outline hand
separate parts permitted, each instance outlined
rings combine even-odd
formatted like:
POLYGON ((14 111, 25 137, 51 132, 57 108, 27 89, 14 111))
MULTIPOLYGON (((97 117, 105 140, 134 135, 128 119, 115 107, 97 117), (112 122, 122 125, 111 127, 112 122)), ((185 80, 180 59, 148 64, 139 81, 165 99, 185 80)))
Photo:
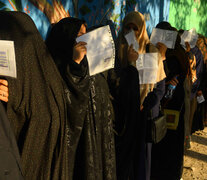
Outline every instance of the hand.
POLYGON ((176 85, 180 82, 177 80, 177 76, 174 77, 169 81, 165 84, 170 84, 174 86, 178 86, 176 85))
POLYGON ((137 52, 133 49, 133 45, 130 45, 127 52, 127 56, 128 60, 130 63, 134 62, 138 59, 139 55, 138 52, 137 52))
POLYGON ((75 45, 73 48, 73 59, 76 63, 80 64, 80 63, 83 59, 87 52, 86 45, 88 44, 84 42, 80 42, 76 44, 75 45))
POLYGON ((5 101, 3 102, 8 102, 9 91, 8 88, 8 81, 3 79, 0 79, 0 100, 5 101))
POLYGON ((203 94, 201 90, 197 91, 197 96, 201 96, 203 94))
POLYGON ((140 107, 140 111, 143 111, 144 107, 142 104, 140 107))
POLYGON ((165 60, 166 58, 165 53, 166 55, 167 48, 168 47, 164 44, 160 42, 159 41, 156 45, 156 46, 158 49, 161 55, 162 60, 165 60))

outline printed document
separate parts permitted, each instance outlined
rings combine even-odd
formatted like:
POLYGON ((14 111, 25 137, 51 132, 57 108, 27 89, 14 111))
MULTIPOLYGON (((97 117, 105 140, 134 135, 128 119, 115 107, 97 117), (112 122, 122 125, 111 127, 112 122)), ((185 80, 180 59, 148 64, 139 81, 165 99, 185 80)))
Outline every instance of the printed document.
POLYGON ((137 53, 139 49, 139 45, 136 39, 136 37, 134 31, 133 30, 131 31, 127 34, 126 33, 125 37, 129 46, 132 44, 133 46, 133 48, 137 53))
POLYGON ((185 42, 189 42, 191 48, 194 48, 197 42, 198 37, 198 33, 197 35, 195 28, 192 29, 188 31, 184 31, 182 35, 181 36, 181 44, 185 49, 186 47, 185 42))
POLYGON ((136 63, 136 66, 139 72, 139 83, 142 84, 152 84, 156 83, 157 78, 158 64, 158 53, 147 53, 145 54, 139 54, 139 57, 136 63))
POLYGON ((100 73, 109 69, 114 68, 115 58, 115 48, 114 43, 109 25, 107 25, 96 29, 81 36, 76 39, 77 43, 78 42, 82 41, 87 43, 86 47, 87 49, 87 56, 89 67, 89 72, 90 76, 100 73))
POLYGON ((17 77, 16 68, 16 61, 15 57, 14 42, 12 41, 0 40, 0 75, 4 76, 8 76, 16 78, 17 77))
POLYGON ((178 33, 179 32, 168 30, 163 30, 158 28, 154 28, 151 35, 150 39, 151 43, 155 45, 159 42, 160 42, 166 45, 168 47, 166 48, 174 49, 175 44, 178 33))

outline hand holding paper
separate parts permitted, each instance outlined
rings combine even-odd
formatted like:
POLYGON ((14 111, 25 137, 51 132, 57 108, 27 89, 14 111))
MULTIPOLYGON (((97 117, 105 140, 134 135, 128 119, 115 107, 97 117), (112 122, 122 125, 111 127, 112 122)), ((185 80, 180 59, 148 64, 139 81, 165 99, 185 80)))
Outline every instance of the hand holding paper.
POLYGON ((127 34, 126 33, 125 37, 129 46, 133 45, 134 50, 138 52, 139 48, 139 45, 136 39, 134 31, 133 30, 131 31, 127 34))
POLYGON ((191 48, 194 48, 196 44, 198 38, 198 34, 196 32, 195 28, 192 29, 188 31, 184 31, 182 35, 181 36, 181 44, 185 49, 186 47, 185 41, 186 42, 188 42, 189 43, 191 48))
POLYGON ((139 72, 139 76, 140 84, 152 84, 156 83, 157 78, 158 64, 158 53, 147 53, 143 54, 140 54, 136 64, 136 66, 139 72))
POLYGON ((174 49, 175 44, 178 32, 169 30, 163 30, 158 28, 154 28, 151 35, 150 39, 151 43, 155 45, 159 42, 160 42, 166 45, 168 48, 173 49, 174 49))
POLYGON ((131 46, 128 48, 127 54, 127 58, 129 62, 129 63, 133 64, 133 62, 134 62, 138 59, 139 55, 138 52, 133 49, 133 45, 129 45, 131 46))
POLYGON ((86 47, 87 43, 83 42, 78 42, 73 48, 73 59, 76 63, 80 64, 80 63, 86 54, 87 50, 86 47))
POLYGON ((87 56, 89 67, 89 73, 91 76, 102 72, 114 67, 115 55, 115 50, 114 43, 111 32, 110 28, 108 25, 96 29, 77 38, 76 41, 78 42, 82 41, 87 43, 86 47, 87 49, 87 56))

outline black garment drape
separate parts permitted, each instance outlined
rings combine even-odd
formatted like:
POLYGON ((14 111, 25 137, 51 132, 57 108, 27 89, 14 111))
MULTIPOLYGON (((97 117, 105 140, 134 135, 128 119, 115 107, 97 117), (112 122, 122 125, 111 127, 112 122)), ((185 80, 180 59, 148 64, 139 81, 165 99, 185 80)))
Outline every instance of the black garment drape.
POLYGON ((22 180, 23 178, 21 167, 20 158, 18 149, 15 137, 9 121, 6 114, 4 107, 0 101, 0 179, 11 179, 22 180))
POLYGON ((68 178, 71 179, 110 180, 116 180, 116 175, 115 154, 113 124, 114 116, 113 108, 110 100, 108 84, 106 78, 103 73, 97 74, 90 77, 88 71, 87 57, 85 56, 79 65, 73 61, 73 47, 80 28, 84 21, 74 18, 65 18, 55 25, 53 27, 47 37, 46 43, 59 70, 65 82, 67 89, 67 105, 68 137, 68 157, 70 161, 69 172, 68 178))
POLYGON ((70 162, 68 158, 66 119, 66 108, 65 93, 62 79, 48 51, 42 38, 30 17, 22 12, 10 12, 0 11, 0 18, 1 22, 0 29, 0 40, 9 40, 14 41, 17 72, 17 79, 7 77, 9 88, 9 100, 7 106, 7 114, 15 135, 20 153, 23 175, 25 180, 37 180, 42 179, 47 180, 56 179, 68 179, 68 167, 70 166, 70 162))

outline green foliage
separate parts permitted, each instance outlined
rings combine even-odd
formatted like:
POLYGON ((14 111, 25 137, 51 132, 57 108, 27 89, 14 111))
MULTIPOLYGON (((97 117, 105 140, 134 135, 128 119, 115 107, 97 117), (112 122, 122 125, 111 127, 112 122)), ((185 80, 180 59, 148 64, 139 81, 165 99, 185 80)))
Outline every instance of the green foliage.
POLYGON ((82 16, 83 16, 91 12, 91 8, 90 10, 87 5, 83 5, 79 10, 82 16))
POLYGON ((181 29, 188 30, 194 27, 195 27, 197 32, 202 34, 206 36, 207 34, 206 28, 207 26, 207 18, 206 14, 207 6, 207 1, 205 0, 194 1, 192 0, 174 0, 170 2, 170 7, 169 22, 170 22, 172 26, 176 27, 177 29, 181 29))

